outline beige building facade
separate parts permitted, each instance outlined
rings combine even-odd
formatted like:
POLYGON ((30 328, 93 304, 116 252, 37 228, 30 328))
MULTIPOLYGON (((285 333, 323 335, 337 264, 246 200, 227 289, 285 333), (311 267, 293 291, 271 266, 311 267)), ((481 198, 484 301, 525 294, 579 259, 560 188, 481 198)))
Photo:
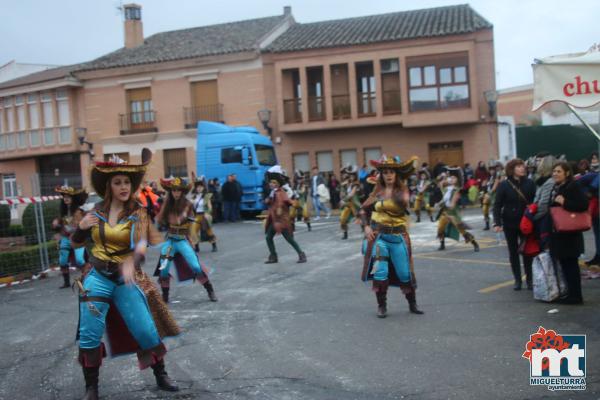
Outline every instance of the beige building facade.
POLYGON ((489 116, 483 93, 494 88, 493 26, 468 6, 454 6, 308 24, 296 23, 288 6, 280 16, 160 33, 144 39, 140 5, 125 5, 125 47, 90 62, 51 70, 0 84, 0 175, 7 180, 1 196, 32 195, 30 175, 40 173, 46 193, 55 183, 87 184, 87 171, 92 156, 99 160, 114 154, 134 163, 139 161, 142 147, 148 147, 155 153, 148 177, 151 181, 167 175, 190 175, 195 172, 196 124, 201 119, 234 125, 251 125, 264 132, 256 112, 270 109, 274 144, 280 163, 288 170, 306 171, 314 165, 324 172, 338 173, 345 164, 361 165, 383 153, 407 158, 415 154, 424 162, 435 163, 438 159, 454 165, 497 157, 496 123, 489 116), (439 24, 423 24, 427 21, 439 20, 439 24))

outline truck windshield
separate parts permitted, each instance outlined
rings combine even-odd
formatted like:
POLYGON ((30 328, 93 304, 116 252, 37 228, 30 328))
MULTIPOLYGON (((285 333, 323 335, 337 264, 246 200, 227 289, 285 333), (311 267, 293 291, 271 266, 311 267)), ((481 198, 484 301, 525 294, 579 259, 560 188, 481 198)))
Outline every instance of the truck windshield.
POLYGON ((255 146, 258 162, 261 166, 262 165, 272 166, 276 164, 276 159, 273 147, 265 145, 256 144, 255 146))

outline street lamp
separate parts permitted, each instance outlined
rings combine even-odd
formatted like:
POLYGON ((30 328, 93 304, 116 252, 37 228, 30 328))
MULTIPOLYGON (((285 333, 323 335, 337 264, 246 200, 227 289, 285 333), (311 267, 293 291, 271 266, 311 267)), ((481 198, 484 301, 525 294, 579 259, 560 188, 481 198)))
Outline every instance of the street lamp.
POLYGON ((76 131, 78 139, 80 143, 80 145, 87 144, 88 146, 88 153, 93 160, 94 155, 93 144, 94 143, 85 140, 87 133, 87 128, 83 127, 79 127, 81 128, 76 128, 76 131))
POLYGON ((498 96, 498 92, 495 90, 489 90, 484 92, 484 96, 488 104, 489 110, 489 114, 490 118, 493 118, 496 113, 496 108, 498 96))
POLYGON ((268 125, 271 117, 271 111, 268 109, 262 109, 257 112, 257 114, 259 119, 263 125, 264 129, 268 131, 267 132, 269 136, 269 138, 272 138, 272 134, 273 128, 268 125))

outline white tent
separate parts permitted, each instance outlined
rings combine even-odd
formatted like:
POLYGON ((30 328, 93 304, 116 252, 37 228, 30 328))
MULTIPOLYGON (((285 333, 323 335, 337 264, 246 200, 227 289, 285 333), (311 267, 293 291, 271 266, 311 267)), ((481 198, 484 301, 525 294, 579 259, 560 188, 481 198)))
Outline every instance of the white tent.
POLYGON ((534 91, 533 110, 537 110, 549 102, 559 101, 564 103, 600 141, 600 135, 586 122, 580 117, 575 108, 588 108, 600 103, 600 46, 595 45, 588 52, 554 56, 538 60, 533 64, 534 80, 534 91))

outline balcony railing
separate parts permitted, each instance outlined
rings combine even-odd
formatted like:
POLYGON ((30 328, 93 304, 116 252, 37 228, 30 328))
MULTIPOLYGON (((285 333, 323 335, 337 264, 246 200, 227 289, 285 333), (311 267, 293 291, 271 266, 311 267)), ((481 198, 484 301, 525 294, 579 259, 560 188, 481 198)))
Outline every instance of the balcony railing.
POLYGON ((374 116, 376 113, 376 97, 375 92, 358 92, 358 117, 374 116))
POLYGON ((308 97, 308 111, 309 121, 320 121, 326 119, 325 108, 325 98, 321 96, 319 97, 308 97))
POLYGON ((189 107, 184 107, 184 113, 185 129, 192 129, 197 127, 198 121, 210 121, 224 123, 223 112, 223 104, 218 103, 218 104, 205 105, 201 106, 189 107))
POLYGON ((390 114, 401 113, 401 90, 383 90, 383 114, 390 114))
POLYGON ((155 123, 156 112, 153 110, 147 110, 145 111, 128 113, 126 114, 119 114, 120 128, 120 135, 153 132, 157 132, 158 130, 155 123))
POLYGON ((347 94, 343 95, 333 95, 332 98, 333 120, 343 119, 347 119, 351 118, 351 112, 350 95, 347 94))
POLYGON ((298 123, 302 122, 302 117, 301 100, 299 97, 294 99, 283 100, 284 112, 284 123, 288 124, 289 123, 298 123))

